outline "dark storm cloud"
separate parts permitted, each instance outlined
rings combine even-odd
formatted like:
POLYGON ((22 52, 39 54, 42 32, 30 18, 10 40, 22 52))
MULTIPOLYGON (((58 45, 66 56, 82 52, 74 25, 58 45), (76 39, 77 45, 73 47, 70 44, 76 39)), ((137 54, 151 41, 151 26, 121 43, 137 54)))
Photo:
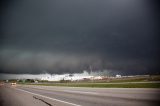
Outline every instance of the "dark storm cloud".
POLYGON ((88 1, 82 0, 45 0, 47 1, 39 0, 18 0, 10 1, 2 2, 0 24, 1 22, 0 31, 1 36, 0 43, 0 68, 2 73, 42 73, 44 70, 51 73, 78 72, 82 72, 84 70, 89 70, 90 64, 93 68, 93 70, 101 70, 108 69, 117 70, 125 74, 130 73, 135 74, 156 73, 159 68, 158 63, 159 45, 158 47, 159 24, 159 11, 158 2, 146 0, 86 0, 88 1))

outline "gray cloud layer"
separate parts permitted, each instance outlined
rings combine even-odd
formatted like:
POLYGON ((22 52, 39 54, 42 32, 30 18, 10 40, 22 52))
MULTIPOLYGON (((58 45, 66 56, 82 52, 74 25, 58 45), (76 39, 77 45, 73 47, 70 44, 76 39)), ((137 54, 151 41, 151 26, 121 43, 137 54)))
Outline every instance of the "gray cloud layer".
POLYGON ((159 48, 158 44, 159 26, 159 19, 158 2, 152 2, 148 0, 103 0, 99 1, 95 0, 61 0, 63 1, 55 0, 33 0, 17 0, 9 1, 10 0, 2 2, 1 13, 0 23, 1 21, 0 32, 1 36, 0 43, 0 69, 1 73, 40 73, 45 70, 51 73, 80 72, 84 70, 88 70, 90 65, 94 66, 94 70, 100 70, 109 69, 118 70, 125 74, 130 73, 134 74, 141 73, 156 73, 159 68, 158 63, 159 48))

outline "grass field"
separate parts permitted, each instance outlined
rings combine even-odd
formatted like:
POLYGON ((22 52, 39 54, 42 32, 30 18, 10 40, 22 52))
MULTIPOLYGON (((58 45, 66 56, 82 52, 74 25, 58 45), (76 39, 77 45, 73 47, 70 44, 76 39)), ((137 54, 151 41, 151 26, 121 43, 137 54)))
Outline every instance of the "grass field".
POLYGON ((44 84, 46 83, 37 84, 29 83, 25 83, 31 85, 36 85, 51 86, 60 86, 75 87, 85 87, 100 88, 160 88, 160 83, 50 83, 50 84, 48 83, 44 84))
POLYGON ((104 80, 98 80, 90 81, 92 80, 86 81, 61 81, 57 82, 49 81, 39 81, 39 83, 28 82, 22 83, 22 82, 18 84, 23 84, 36 85, 53 86, 58 86, 75 87, 84 87, 101 88, 160 88, 160 75, 153 75, 151 76, 139 76, 123 78, 116 78, 104 80))

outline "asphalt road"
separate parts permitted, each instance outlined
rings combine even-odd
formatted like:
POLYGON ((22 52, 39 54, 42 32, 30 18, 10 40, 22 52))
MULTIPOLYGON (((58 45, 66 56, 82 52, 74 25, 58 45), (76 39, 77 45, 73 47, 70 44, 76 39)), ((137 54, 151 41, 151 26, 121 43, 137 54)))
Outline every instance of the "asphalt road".
POLYGON ((30 85, 22 86, 16 86, 16 87, 8 85, 5 85, 0 87, 0 106, 158 106, 160 103, 160 89, 139 88, 88 88, 68 87, 63 87, 43 86, 34 86, 30 85))

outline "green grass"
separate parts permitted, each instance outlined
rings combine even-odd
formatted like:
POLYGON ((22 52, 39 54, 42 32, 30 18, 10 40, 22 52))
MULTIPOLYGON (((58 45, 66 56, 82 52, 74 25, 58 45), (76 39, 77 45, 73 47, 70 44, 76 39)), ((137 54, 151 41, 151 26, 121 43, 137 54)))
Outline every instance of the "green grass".
POLYGON ((100 88, 160 88, 160 83, 127 83, 123 84, 121 83, 117 84, 116 82, 116 84, 104 83, 58 83, 44 84, 46 83, 42 84, 38 84, 26 83, 27 84, 32 85, 36 85, 51 86, 59 86, 74 87, 85 87, 100 88))
POLYGON ((80 81, 76 82, 66 81, 53 82, 43 81, 39 81, 39 83, 35 84, 36 83, 26 82, 27 83, 18 82, 21 84, 37 85, 52 86, 58 86, 75 87, 84 87, 101 88, 160 88, 160 83, 156 82, 158 83, 151 83, 151 81, 160 81, 160 75, 154 75, 150 76, 142 76, 141 78, 141 76, 122 78, 118 78, 114 79, 116 78, 111 79, 113 78, 106 80, 102 80, 90 81, 92 80, 86 81, 80 81), (142 82, 140 83, 136 83, 137 82, 142 82), (132 83, 133 81, 134 83, 132 83))

